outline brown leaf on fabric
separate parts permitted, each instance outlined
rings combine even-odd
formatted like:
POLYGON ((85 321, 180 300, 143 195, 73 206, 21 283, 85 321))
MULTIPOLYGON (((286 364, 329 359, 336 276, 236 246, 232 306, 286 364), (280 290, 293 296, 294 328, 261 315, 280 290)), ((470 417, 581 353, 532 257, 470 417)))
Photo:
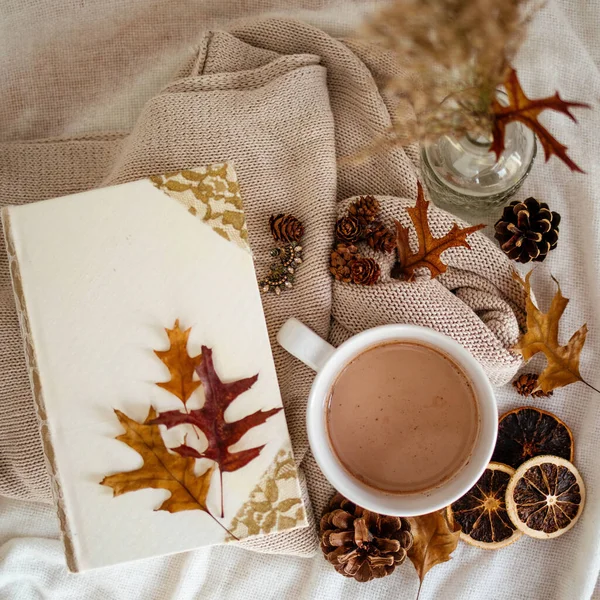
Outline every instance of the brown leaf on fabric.
POLYGON ((537 136, 544 150, 546 161, 554 154, 561 159, 571 170, 583 173, 582 169, 579 168, 567 154, 567 147, 560 143, 538 120, 539 115, 545 110, 553 110, 566 115, 576 123, 576 117, 570 112, 570 108, 591 108, 587 104, 562 100, 557 92, 552 96, 539 99, 531 99, 526 96, 519 82, 516 71, 510 67, 504 84, 509 102, 507 106, 503 106, 496 97, 492 102, 492 132, 493 138, 491 149, 498 158, 505 149, 504 140, 505 129, 507 124, 514 121, 519 121, 532 130, 537 136))
POLYGON ((579 370, 580 353, 585 343, 587 332, 587 325, 582 325, 571 337, 567 344, 560 346, 558 339, 559 322, 568 304, 569 300, 563 296, 558 282, 553 278, 558 288, 547 313, 540 311, 531 299, 530 271, 523 281, 517 273, 513 273, 513 278, 522 285, 526 294, 526 322, 527 330, 513 349, 521 354, 525 361, 529 361, 536 353, 543 352, 547 360, 547 366, 539 376, 537 386, 533 391, 540 390, 546 394, 555 389, 580 381, 595 389, 582 379, 579 370))
POLYGON ((191 329, 182 331, 179 326, 179 320, 176 320, 173 329, 165 328, 170 342, 170 346, 168 350, 164 351, 155 350, 155 353, 167 367, 171 376, 170 381, 157 383, 158 386, 166 390, 180 399, 185 405, 194 391, 202 384, 199 380, 193 380, 195 369, 200 363, 202 359, 202 354, 195 357, 190 356, 187 350, 187 345, 189 336, 191 329))
POLYGON ((465 247, 470 250, 470 246, 466 240, 467 236, 485 227, 483 224, 462 228, 454 223, 450 231, 440 238, 434 238, 429 227, 428 214, 429 201, 425 200, 422 186, 418 182, 418 195, 416 205, 406 209, 413 223, 417 235, 418 249, 415 253, 411 249, 409 241, 409 230, 396 220, 396 234, 397 260, 390 275, 396 279, 404 279, 413 280, 416 269, 423 267, 428 268, 433 279, 447 270, 447 265, 442 262, 441 255, 445 250, 454 247, 465 247))
POLYGON ((126 444, 138 453, 143 458, 143 466, 137 470, 118 473, 105 477, 100 484, 112 487, 114 496, 138 490, 151 488, 167 490, 170 494, 157 510, 164 510, 172 513, 189 510, 201 510, 209 513, 206 501, 213 469, 212 467, 200 476, 195 475, 194 470, 195 459, 185 458, 169 452, 164 443, 158 425, 152 424, 157 415, 152 406, 144 423, 137 422, 117 409, 115 413, 126 433, 119 435, 116 439, 126 444))
POLYGON ((215 461, 219 466, 221 483, 221 516, 223 513, 223 501, 222 478, 223 472, 233 472, 243 467, 259 455, 264 445, 231 453, 229 448, 240 440, 250 429, 263 423, 272 416, 281 411, 282 407, 252 413, 237 421, 227 422, 225 418, 225 411, 237 397, 251 388, 258 378, 258 375, 224 384, 216 372, 213 364, 212 349, 202 346, 202 362, 195 368, 205 390, 205 401, 202 408, 185 413, 175 410, 160 413, 157 418, 152 420, 152 424, 161 424, 169 428, 183 424, 195 426, 205 434, 208 444, 207 448, 201 452, 185 444, 172 449, 184 457, 205 458, 215 461))
POLYGON ((414 565, 422 585, 424 579, 429 570, 435 566, 451 559, 451 555, 456 548, 460 537, 461 527, 456 523, 450 525, 446 517, 445 511, 439 511, 424 515, 408 518, 413 536, 414 542, 408 553, 408 557, 414 565))

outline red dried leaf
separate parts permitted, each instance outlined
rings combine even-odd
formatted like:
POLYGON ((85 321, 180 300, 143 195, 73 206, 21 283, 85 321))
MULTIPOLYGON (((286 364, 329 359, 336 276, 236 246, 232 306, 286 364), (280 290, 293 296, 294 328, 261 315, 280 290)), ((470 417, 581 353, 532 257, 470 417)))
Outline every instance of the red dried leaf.
POLYGON ((172 449, 181 455, 213 460, 219 465, 221 478, 223 472, 231 472, 242 468, 259 455, 265 445, 233 453, 229 451, 229 447, 238 442, 250 429, 263 423, 269 418, 283 409, 281 407, 253 413, 237 421, 229 423, 225 421, 225 412, 229 405, 240 395, 250 389, 257 379, 258 375, 228 383, 223 383, 215 371, 212 356, 212 350, 204 346, 201 349, 203 359, 195 369, 205 390, 205 402, 202 408, 183 413, 176 410, 161 413, 151 423, 164 425, 168 428, 183 424, 195 425, 205 434, 208 444, 206 450, 200 452, 185 444, 172 449))
POLYGON ((492 104, 492 111, 494 120, 492 132, 493 140, 491 148, 498 158, 505 149, 504 138, 506 125, 513 121, 519 121, 532 130, 537 136, 544 150, 546 161, 553 155, 557 156, 573 171, 583 172, 566 153, 567 148, 554 138, 550 133, 538 120, 539 114, 545 110, 553 110, 566 115, 573 121, 577 122, 569 108, 591 108, 587 104, 562 100, 557 91, 553 96, 539 99, 531 99, 526 96, 517 77, 516 71, 511 68, 504 83, 509 102, 508 106, 502 106, 495 98, 492 104))

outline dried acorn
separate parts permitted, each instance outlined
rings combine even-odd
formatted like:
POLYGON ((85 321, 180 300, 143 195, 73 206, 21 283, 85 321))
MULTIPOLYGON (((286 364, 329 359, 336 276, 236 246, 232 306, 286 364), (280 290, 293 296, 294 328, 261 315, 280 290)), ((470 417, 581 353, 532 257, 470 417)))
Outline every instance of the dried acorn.
POLYGON ((320 536, 322 552, 338 573, 362 583, 391 574, 397 566, 403 563, 413 543, 413 539, 409 522, 404 518, 382 515, 362 509, 337 492, 331 500, 320 522, 320 536))
POLYGON ((281 214, 277 215, 271 215, 269 222, 270 231, 275 241, 288 243, 300 241, 304 233, 304 227, 300 221, 294 216, 285 214, 281 214))
POLYGON ((504 209, 502 217, 495 223, 495 237, 498 241, 504 253, 512 260, 522 263, 533 261, 542 262, 549 252, 556 247, 558 240, 560 217, 558 213, 550 211, 547 204, 538 202, 535 198, 531 197, 522 202, 514 201, 504 209))

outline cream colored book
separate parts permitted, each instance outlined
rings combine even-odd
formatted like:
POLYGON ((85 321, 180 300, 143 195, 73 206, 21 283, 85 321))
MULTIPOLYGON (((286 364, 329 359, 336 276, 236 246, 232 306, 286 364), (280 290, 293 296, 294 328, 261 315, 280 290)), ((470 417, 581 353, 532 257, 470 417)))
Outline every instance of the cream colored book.
POLYGON ((2 220, 28 365, 69 568, 78 571, 303 527, 306 520, 249 245, 241 197, 232 164, 221 164, 157 176, 125 184, 2 210, 2 220))

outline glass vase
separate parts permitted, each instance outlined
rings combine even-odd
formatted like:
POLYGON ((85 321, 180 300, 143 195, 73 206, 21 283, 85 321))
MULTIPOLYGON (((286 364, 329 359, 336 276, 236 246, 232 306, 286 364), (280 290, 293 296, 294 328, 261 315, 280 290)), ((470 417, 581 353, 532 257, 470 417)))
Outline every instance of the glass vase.
POLYGON ((505 204, 512 195, 520 188, 532 167, 536 152, 536 142, 534 133, 519 122, 512 122, 507 125, 505 132, 505 148, 499 158, 490 150, 491 141, 484 136, 472 137, 468 135, 460 137, 445 134, 434 143, 422 147, 422 176, 433 202, 443 208, 453 212, 469 214, 481 214, 488 213, 505 204))

